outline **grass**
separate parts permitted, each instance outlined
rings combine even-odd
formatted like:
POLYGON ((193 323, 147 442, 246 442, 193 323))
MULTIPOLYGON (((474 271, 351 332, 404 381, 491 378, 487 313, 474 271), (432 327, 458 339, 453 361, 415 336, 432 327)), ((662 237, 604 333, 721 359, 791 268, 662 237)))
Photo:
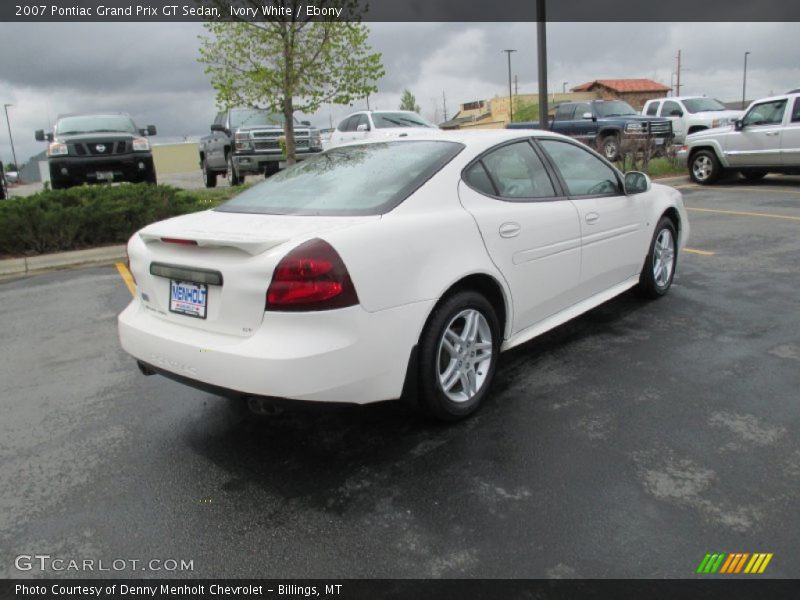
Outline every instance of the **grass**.
POLYGON ((672 159, 662 157, 650 159, 647 171, 648 175, 652 178, 685 175, 687 174, 687 170, 686 166, 672 159))

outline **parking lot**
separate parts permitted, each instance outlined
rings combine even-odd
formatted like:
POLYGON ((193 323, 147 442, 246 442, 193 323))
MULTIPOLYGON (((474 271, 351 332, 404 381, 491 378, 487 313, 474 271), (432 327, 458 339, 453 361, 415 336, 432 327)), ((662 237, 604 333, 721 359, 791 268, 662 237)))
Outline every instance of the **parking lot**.
MULTIPOLYGON (((116 317, 131 297, 114 266, 57 272, 0 284, 0 309, 4 325, 0 383, 0 577, 36 575, 14 569, 14 556, 35 553, 71 558, 192 560, 194 571, 168 574, 179 577, 691 577, 707 552, 774 552, 765 576, 800 577, 800 542, 797 537, 800 487, 800 178, 771 176, 757 185, 734 181, 705 189, 683 180, 672 181, 684 194, 692 225, 691 251, 682 255, 672 291, 658 302, 644 302, 628 293, 502 357, 492 398, 476 416, 455 426, 432 425, 398 404, 289 410, 274 418, 251 418, 236 404, 158 377, 144 377, 117 343, 116 317)), ((165 574, 124 571, 114 575, 161 576, 165 574)))

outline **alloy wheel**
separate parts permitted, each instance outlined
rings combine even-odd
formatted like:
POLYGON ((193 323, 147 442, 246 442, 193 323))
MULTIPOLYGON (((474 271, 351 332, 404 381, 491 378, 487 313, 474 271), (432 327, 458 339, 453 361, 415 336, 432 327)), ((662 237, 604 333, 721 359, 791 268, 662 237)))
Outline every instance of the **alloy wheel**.
POLYGON ((671 231, 665 228, 660 231, 657 237, 654 248, 653 257, 653 277, 656 284, 659 288, 665 288, 669 283, 674 267, 675 250, 673 237, 671 231))
POLYGON ((440 341, 437 354, 437 371, 439 384, 443 393, 453 402, 461 403, 469 401, 481 390, 486 380, 493 358, 493 346, 491 329, 487 320, 480 311, 470 308, 460 312, 451 320, 445 329, 440 341))

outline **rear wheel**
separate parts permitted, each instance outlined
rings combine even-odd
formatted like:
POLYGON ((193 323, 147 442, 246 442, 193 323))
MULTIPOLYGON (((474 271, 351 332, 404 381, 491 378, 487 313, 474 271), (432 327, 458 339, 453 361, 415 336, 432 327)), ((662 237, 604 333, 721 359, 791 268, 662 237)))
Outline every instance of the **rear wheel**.
POLYGON ((244 181, 244 177, 240 176, 235 166, 233 159, 232 154, 229 153, 227 157, 227 176, 230 186, 236 186, 240 185, 244 181))
POLYGON ((490 302, 481 294, 471 291, 460 291, 447 298, 434 310, 421 336, 419 356, 419 383, 420 403, 425 412, 440 420, 453 421, 464 418, 476 411, 487 394, 494 376, 500 345, 500 328, 496 313, 490 302))
POLYGON ((672 220, 666 217, 662 217, 657 225, 644 266, 641 273, 638 286, 639 290, 644 297, 653 299, 663 296, 669 290, 674 276, 677 256, 677 234, 672 220))
POLYGON ((762 179, 767 175, 767 171, 745 171, 740 173, 747 181, 754 182, 758 181, 762 179))
POLYGON ((701 150, 692 156, 690 163, 690 177, 694 182, 705 185, 713 183, 719 179, 723 170, 721 165, 714 152, 710 150, 701 150))
POLYGON ((203 158, 202 164, 201 168, 203 176, 203 181, 206 188, 212 188, 216 187, 217 183, 217 173, 209 168, 205 158, 203 158))

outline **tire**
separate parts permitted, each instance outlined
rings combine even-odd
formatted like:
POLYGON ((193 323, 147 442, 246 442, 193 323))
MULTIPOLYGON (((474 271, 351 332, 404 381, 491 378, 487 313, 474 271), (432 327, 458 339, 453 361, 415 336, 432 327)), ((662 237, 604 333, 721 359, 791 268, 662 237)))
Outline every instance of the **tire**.
POLYGON ((5 179, 1 173, 0 176, 0 200, 8 198, 8 194, 7 187, 5 179))
POLYGON ((227 176, 230 186, 237 186, 242 184, 244 177, 240 176, 235 167, 231 152, 227 156, 227 176))
POLYGON ((767 175, 767 171, 744 171, 740 173, 747 181, 752 182, 756 182, 761 180, 767 175))
POLYGON ((689 168, 690 178, 696 183, 703 185, 711 184, 717 181, 722 175, 723 169, 713 150, 700 150, 691 157, 689 168))
POLYGON ((53 179, 51 176, 50 186, 52 190, 68 189, 70 186, 70 184, 63 180, 57 179, 53 179))
POLYGON ((651 299, 656 299, 666 294, 671 286, 674 276, 677 263, 677 234, 672 220, 667 217, 662 217, 657 224, 641 274, 638 286, 638 290, 643 297, 651 299))
POLYGON ((435 309, 429 318, 420 339, 418 373, 419 407, 430 416, 438 420, 451 422, 465 418, 476 411, 489 391, 496 369, 500 346, 500 326, 494 309, 489 301, 477 292, 466 290, 457 292, 443 300, 435 309), (471 331, 466 331, 468 324, 471 331))
POLYGON ((153 185, 157 185, 157 177, 156 172, 154 166, 148 169, 145 176, 145 182, 153 185))
POLYGON ((608 160, 612 162, 618 160, 620 149, 620 140, 619 136, 615 134, 611 134, 601 138, 600 144, 599 146, 601 154, 608 160))
POLYGON ((265 168, 264 174, 266 179, 267 178, 279 172, 280 170, 279 163, 274 161, 272 162, 267 162, 265 168))
POLYGON ((202 163, 201 170, 202 170, 204 186, 207 188, 212 188, 216 187, 217 183, 217 172, 210 170, 204 157, 202 163))

